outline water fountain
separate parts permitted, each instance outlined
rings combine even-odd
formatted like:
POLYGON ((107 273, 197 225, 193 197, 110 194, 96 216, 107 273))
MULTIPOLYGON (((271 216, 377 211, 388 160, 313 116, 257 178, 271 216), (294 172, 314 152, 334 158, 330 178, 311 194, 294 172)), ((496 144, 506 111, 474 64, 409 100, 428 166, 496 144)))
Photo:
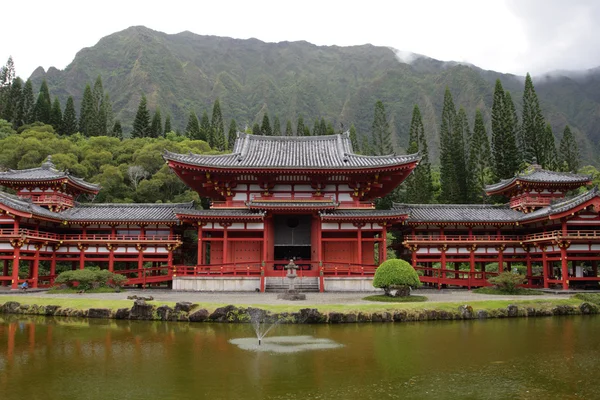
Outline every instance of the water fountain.
POLYGON ((286 276, 288 281, 288 290, 284 293, 279 294, 277 297, 278 299, 287 300, 306 300, 306 295, 298 292, 295 288, 295 280, 297 277, 297 272, 296 272, 299 268, 295 263, 292 258, 289 263, 284 267, 287 272, 286 276))

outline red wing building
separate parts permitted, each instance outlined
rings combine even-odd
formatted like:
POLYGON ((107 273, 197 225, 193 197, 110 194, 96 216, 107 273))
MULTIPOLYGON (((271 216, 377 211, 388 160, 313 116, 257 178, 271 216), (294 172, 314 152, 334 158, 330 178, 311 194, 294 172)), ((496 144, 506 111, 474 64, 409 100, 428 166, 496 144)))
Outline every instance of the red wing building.
POLYGON ((211 209, 199 210, 192 203, 170 204, 98 204, 77 202, 83 198, 92 198, 101 188, 54 168, 50 158, 39 168, 0 172, 0 184, 16 193, 0 192, 0 283, 15 288, 26 279, 32 287, 50 286, 60 270, 98 266, 127 276, 129 285, 155 285, 167 283, 177 290, 238 291, 279 290, 284 283, 284 266, 293 258, 298 267, 300 290, 341 291, 373 290, 371 283, 375 268, 387 257, 387 233, 392 229, 402 245, 398 252, 422 274, 421 280, 429 285, 471 287, 488 285, 487 278, 517 265, 525 265, 529 287, 541 287, 597 284, 597 261, 600 256, 600 220, 598 216, 599 197, 597 188, 567 199, 565 193, 590 183, 589 177, 534 169, 486 189, 489 195, 505 195, 511 199, 509 206, 394 204, 391 210, 376 210, 373 201, 393 191, 412 171, 421 159, 416 155, 362 156, 353 152, 348 134, 314 137, 268 137, 239 133, 232 154, 216 155, 164 153, 165 160, 178 177, 201 196, 211 198, 211 209))

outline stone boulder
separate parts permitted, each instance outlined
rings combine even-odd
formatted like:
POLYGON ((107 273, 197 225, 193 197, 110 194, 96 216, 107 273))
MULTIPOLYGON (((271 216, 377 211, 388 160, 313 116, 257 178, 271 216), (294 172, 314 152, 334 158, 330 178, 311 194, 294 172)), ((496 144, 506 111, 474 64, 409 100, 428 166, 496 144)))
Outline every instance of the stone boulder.
POLYGON ((485 310, 481 310, 477 311, 477 318, 480 319, 487 319, 489 316, 488 312, 485 310))
POLYGON ((405 311, 395 311, 393 315, 393 320, 396 322, 403 322, 407 320, 407 312, 405 311))
POLYGON ((153 314, 155 306, 150 304, 147 304, 145 300, 141 300, 137 299, 139 300, 135 300, 134 304, 130 311, 130 319, 135 320, 153 320, 153 314))
POLYGON ((11 301, 4 303, 1 308, 0 306, 0 311, 3 313, 17 313, 20 306, 20 303, 12 301, 11 301))
POLYGON ((367 322, 371 322, 371 315, 367 313, 359 312, 357 316, 357 322, 363 323, 367 322))
POLYGON ((510 304, 512 305, 508 305, 506 311, 507 317, 512 317, 510 318, 518 317, 519 313, 519 311, 518 306, 510 304))
POLYGON ((192 322, 203 322, 207 320, 208 320, 210 314, 209 314, 208 310, 204 309, 198 309, 189 315, 189 321, 192 322))
POLYGON ((472 306, 468 305, 462 305, 458 307, 458 311, 461 317, 461 319, 473 319, 474 315, 473 309, 472 306))
POLYGON ((222 307, 217 308, 211 315, 210 313, 209 320, 215 322, 238 322, 234 321, 239 313, 239 309, 235 306, 229 304, 228 306, 222 307))
POLYGON ((60 307, 61 306, 55 305, 49 305, 45 306, 44 314, 50 316, 55 314, 60 307))
POLYGON ((109 309, 103 308, 90 308, 87 314, 88 318, 100 318, 105 319, 110 318, 111 312, 109 309))
POLYGON ((586 315, 590 314, 594 314, 597 313, 597 308, 593 305, 589 303, 585 302, 579 306, 579 309, 581 313, 586 315))
POLYGON ((306 308, 300 310, 298 323, 304 323, 308 324, 315 323, 323 323, 327 322, 327 316, 321 313, 316 309, 312 309, 306 308))
POLYGON ((177 302, 175 306, 174 311, 175 313, 184 312, 190 312, 194 305, 193 303, 189 302, 177 302))
POLYGON ((115 313, 115 319, 122 320, 129 319, 130 309, 128 308, 119 308, 115 313))
POLYGON ((161 321, 166 321, 170 319, 170 318, 173 313, 173 309, 170 307, 166 305, 162 305, 157 308, 156 311, 161 321))

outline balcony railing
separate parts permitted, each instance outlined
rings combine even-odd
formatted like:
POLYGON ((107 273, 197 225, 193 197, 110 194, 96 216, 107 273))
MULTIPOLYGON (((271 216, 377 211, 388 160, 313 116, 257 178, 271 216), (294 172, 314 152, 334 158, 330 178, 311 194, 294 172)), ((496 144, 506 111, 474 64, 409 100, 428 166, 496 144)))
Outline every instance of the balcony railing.
POLYGON ((518 208, 523 206, 527 206, 542 207, 547 206, 551 204, 552 198, 544 196, 524 196, 520 197, 514 198, 510 200, 510 208, 518 208))
POLYGON ((118 234, 114 235, 108 234, 57 234, 21 228, 15 231, 14 229, 0 229, 0 238, 21 238, 26 239, 30 238, 37 239, 42 239, 52 241, 75 242, 88 241, 92 242, 96 241, 105 242, 126 241, 133 242, 145 242, 181 241, 181 235, 128 235, 118 234))
POLYGON ((600 230, 571 230, 564 233, 558 229, 553 231, 522 235, 498 235, 494 234, 482 235, 450 235, 428 234, 405 235, 405 241, 419 243, 423 242, 440 243, 465 242, 465 243, 482 242, 528 242, 548 240, 557 240, 561 239, 572 240, 600 239, 600 230))
POLYGON ((56 194, 20 194, 21 197, 26 197, 31 199, 34 204, 43 205, 58 205, 72 207, 74 206, 74 201, 72 197, 66 195, 56 194))

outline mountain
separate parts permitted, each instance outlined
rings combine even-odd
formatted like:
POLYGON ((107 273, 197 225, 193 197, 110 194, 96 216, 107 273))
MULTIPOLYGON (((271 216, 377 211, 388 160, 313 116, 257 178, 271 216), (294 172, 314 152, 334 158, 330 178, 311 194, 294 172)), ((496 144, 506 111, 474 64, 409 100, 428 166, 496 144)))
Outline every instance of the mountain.
MULTIPOLYGON (((170 35, 137 25, 105 37, 92 47, 82 49, 64 70, 38 68, 31 76, 36 90, 45 77, 53 95, 58 95, 63 107, 69 94, 74 97, 78 109, 86 82, 92 84, 101 74, 105 90, 110 94, 116 116, 121 119, 126 131, 130 129, 142 93, 146 94, 150 110, 159 106, 163 115, 171 113, 174 129, 184 130, 190 110, 194 110, 200 117, 205 110, 211 115, 214 99, 219 98, 225 123, 234 118, 240 128, 262 122, 263 113, 268 112, 272 122, 277 115, 284 131, 286 121, 290 119, 295 130, 297 117, 302 114, 306 125, 312 129, 315 118, 323 118, 334 123, 336 130, 354 123, 360 136, 370 133, 375 101, 383 100, 394 134, 394 144, 399 152, 406 146, 413 104, 420 106, 433 158, 438 156, 438 134, 444 89, 447 85, 453 94, 455 103, 465 108, 472 122, 477 108, 481 108, 488 123, 495 79, 500 78, 505 89, 510 91, 520 111, 524 77, 484 70, 471 65, 439 61, 425 56, 413 55, 411 64, 407 63, 393 49, 368 45, 346 47, 318 46, 305 42, 266 43, 255 39, 242 40, 223 37, 203 36, 187 32, 170 35)), ((565 124, 569 124, 576 135, 585 162, 597 165, 596 151, 600 146, 600 68, 580 73, 565 72, 533 79, 545 116, 552 125, 558 144, 565 124)))

